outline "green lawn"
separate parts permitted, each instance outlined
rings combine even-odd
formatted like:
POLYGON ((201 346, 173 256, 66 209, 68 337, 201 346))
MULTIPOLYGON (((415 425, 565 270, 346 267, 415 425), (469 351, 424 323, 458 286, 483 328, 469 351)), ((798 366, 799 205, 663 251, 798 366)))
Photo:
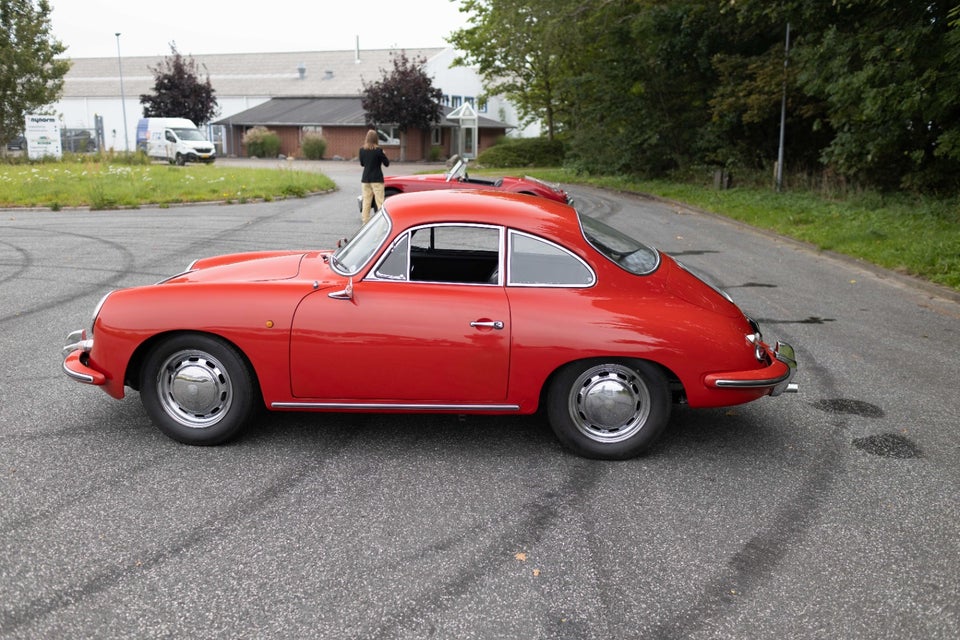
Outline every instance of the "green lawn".
POLYGON ((252 200, 270 200, 282 197, 302 197, 310 193, 332 189, 336 186, 328 177, 318 173, 281 169, 222 168, 215 165, 189 165, 182 167, 153 164, 112 164, 96 162, 63 162, 55 163, 0 165, 0 207, 48 207, 56 210, 64 207, 85 206, 101 209, 209 201, 244 202, 252 200))

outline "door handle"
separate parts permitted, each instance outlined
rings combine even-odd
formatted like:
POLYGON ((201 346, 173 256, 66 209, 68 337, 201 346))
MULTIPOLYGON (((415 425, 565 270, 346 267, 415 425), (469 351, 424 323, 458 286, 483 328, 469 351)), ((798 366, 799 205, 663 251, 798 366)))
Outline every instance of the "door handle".
POLYGON ((504 327, 504 323, 501 321, 474 321, 470 323, 470 326, 476 328, 483 327, 492 328, 498 330, 502 330, 504 327))

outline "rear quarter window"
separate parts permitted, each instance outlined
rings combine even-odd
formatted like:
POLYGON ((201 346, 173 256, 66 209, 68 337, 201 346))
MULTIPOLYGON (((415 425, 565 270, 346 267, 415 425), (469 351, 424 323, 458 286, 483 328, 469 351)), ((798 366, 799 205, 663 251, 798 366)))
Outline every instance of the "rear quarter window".
POLYGON ((578 257, 561 247, 537 237, 514 231, 510 233, 509 274, 508 285, 571 287, 588 287, 594 284, 595 276, 591 268, 578 257))

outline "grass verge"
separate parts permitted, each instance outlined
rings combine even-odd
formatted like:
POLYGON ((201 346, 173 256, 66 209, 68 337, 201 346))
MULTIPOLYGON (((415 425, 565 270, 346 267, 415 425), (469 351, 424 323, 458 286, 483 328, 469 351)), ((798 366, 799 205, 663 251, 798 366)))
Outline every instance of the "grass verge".
POLYGON ((189 165, 182 167, 154 164, 134 165, 93 162, 0 165, 0 207, 48 207, 57 210, 67 207, 88 206, 95 210, 150 205, 160 206, 208 201, 243 202, 254 200, 271 200, 281 197, 302 197, 312 192, 323 191, 335 188, 334 182, 323 174, 284 169, 222 168, 215 165, 189 165))

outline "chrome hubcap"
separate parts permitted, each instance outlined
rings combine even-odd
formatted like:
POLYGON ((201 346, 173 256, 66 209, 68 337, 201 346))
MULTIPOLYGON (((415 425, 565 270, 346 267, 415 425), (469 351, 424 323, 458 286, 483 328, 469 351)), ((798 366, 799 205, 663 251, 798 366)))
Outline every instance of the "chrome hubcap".
POLYGON ((579 376, 571 389, 569 400, 570 415, 579 431, 591 439, 603 443, 621 442, 636 434, 646 423, 650 410, 650 393, 643 379, 633 370, 625 366, 614 364, 606 364, 589 369, 579 376))
POLYGON ((216 359, 204 352, 191 350, 174 353, 165 361, 158 374, 157 384, 158 396, 165 412, 182 425, 192 428, 205 428, 214 425, 224 417, 232 402, 232 384, 223 365, 216 359))

